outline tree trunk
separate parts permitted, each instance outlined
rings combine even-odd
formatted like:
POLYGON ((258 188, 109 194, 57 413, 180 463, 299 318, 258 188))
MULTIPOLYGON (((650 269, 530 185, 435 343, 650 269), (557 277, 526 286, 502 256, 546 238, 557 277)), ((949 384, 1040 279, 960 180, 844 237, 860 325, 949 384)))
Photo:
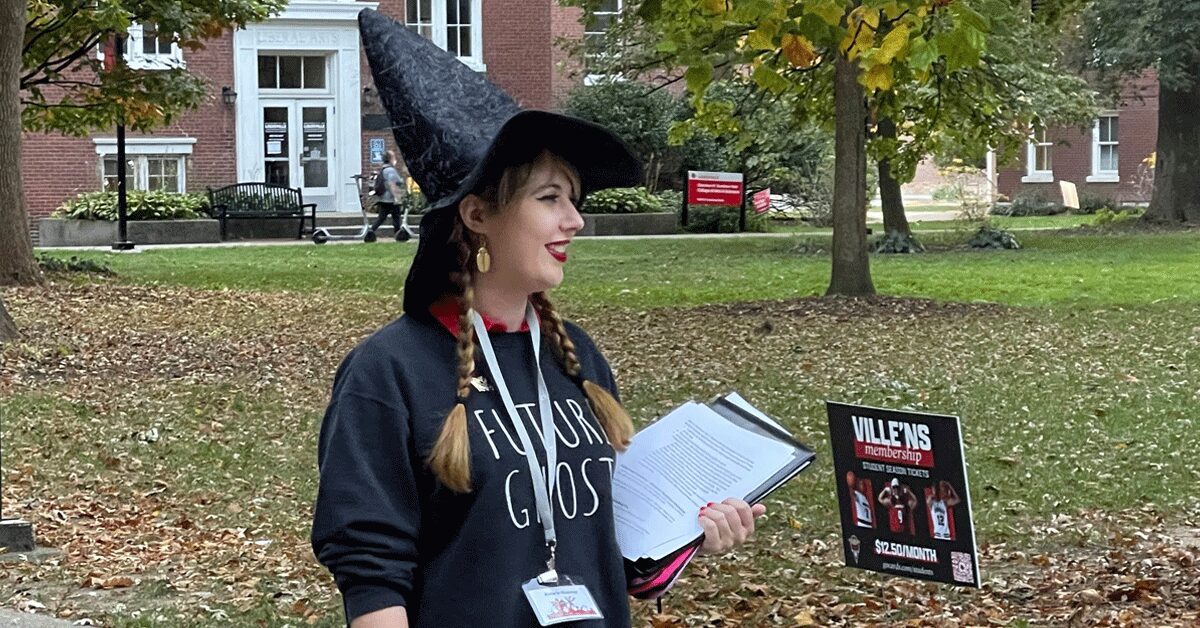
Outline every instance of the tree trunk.
POLYGON ((4 342, 16 339, 19 335, 15 324, 7 312, 2 299, 0 299, 0 344, 3 344, 4 342))
POLYGON ((17 0, 0 3, 0 285, 33 285, 41 282, 41 274, 34 258, 24 205, 21 183, 21 118, 19 80, 22 63, 22 52, 26 14, 26 0, 17 0))
MULTIPOLYGON (((885 159, 878 162, 879 185, 885 233, 900 233, 911 237, 911 229, 906 217, 902 198, 901 183, 892 176, 889 160, 885 159)), ((890 118, 884 117, 878 121, 878 132, 881 137, 896 139, 896 126, 890 118)))
POLYGON ((870 273, 866 234, 866 112, 863 88, 858 81, 858 64, 838 54, 835 63, 834 101, 836 118, 834 187, 832 208, 833 218, 833 259, 831 280, 826 295, 869 295, 875 293, 870 273))
POLYGON ((1200 63, 1191 75, 1197 78, 1190 87, 1177 90, 1169 89, 1160 82, 1155 172, 1152 196, 1145 218, 1152 221, 1200 223, 1200 126, 1195 123, 1195 113, 1200 107, 1200 63))

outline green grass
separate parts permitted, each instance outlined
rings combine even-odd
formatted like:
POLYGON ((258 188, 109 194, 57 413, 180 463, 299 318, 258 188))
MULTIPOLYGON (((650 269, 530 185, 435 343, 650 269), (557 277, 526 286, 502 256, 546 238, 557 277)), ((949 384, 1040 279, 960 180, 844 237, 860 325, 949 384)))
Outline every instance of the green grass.
MULTIPOLYGON (((990 220, 997 227, 1010 230, 1054 229, 1067 229, 1094 224, 1096 219, 1095 215, 1060 214, 1062 215, 1017 217, 993 216, 990 220)), ((910 226, 914 232, 975 230, 977 225, 968 221, 958 220, 920 220, 914 213, 920 211, 944 212, 955 210, 950 205, 908 208, 910 226)), ((803 223, 772 223, 770 231, 781 233, 824 233, 830 230, 826 227, 816 227, 803 223)), ((881 221, 869 220, 867 225, 876 233, 882 233, 883 225, 881 221)))
MULTIPOLYGON (((769 584, 777 594, 832 593, 851 603, 881 586, 876 578, 831 567, 839 542, 823 399, 961 415, 979 541, 1025 552, 1105 553, 1116 546, 1112 529, 1055 523, 1062 535, 1045 533, 1053 516, 1150 508, 1149 518, 1190 509, 1200 473, 1187 454, 1200 446, 1193 424, 1200 398, 1200 233, 1020 233, 1021 251, 976 251, 953 248, 967 233, 955 231, 923 237, 935 251, 911 256, 871 256, 874 281, 881 293, 987 305, 903 312, 853 302, 743 304, 821 294, 829 278, 828 238, 819 236, 580 241, 573 245, 567 283, 555 295, 594 336, 615 366, 630 413, 643 422, 681 401, 736 389, 780 419, 819 455, 817 464, 775 496, 759 543, 735 560, 710 562, 709 579, 682 584, 674 604, 734 613, 746 582, 769 584)), ((89 560, 38 573, 76 587, 83 571, 144 570, 120 608, 100 605, 108 624, 126 627, 208 625, 337 625, 339 609, 328 579, 312 561, 305 540, 315 488, 315 438, 333 369, 356 340, 393 317, 412 245, 372 245, 163 249, 133 255, 66 253, 111 264, 118 277, 3 297, 30 337, 4 354, 20 363, 16 386, 0 399, 6 438, 4 461, 20 471, 18 487, 31 514, 60 509, 86 528, 75 534, 49 518, 39 524, 51 543, 79 543, 92 537, 92 516, 125 552, 164 536, 181 539, 187 552, 130 566, 89 547, 89 560), (128 339, 119 327, 153 331, 128 339), (138 510, 104 511, 128 503, 138 510)), ((978 607, 976 593, 932 589, 889 617, 921 617, 926 598, 978 607)), ((0 581, 0 596, 11 597, 34 580, 27 576, 0 581)), ((1020 559, 988 562, 986 570, 1039 569, 1020 559)), ((748 625, 769 625, 771 605, 765 605, 748 625)))
MULTIPOLYGON (((1018 235, 1025 249, 1013 251, 954 250, 907 256, 874 255, 871 259, 874 282, 880 293, 970 302, 987 301, 1014 305, 1104 307, 1164 302, 1194 303, 1200 300, 1200 274, 1187 269, 1200 267, 1200 237, 1191 232, 1164 234, 1076 235, 1030 232, 1018 235)), ((581 304, 626 306, 639 308, 781 298, 821 294, 829 280, 828 238, 799 236, 795 238, 765 237, 602 241, 593 239, 573 243, 566 282, 557 295, 581 304)), ((91 252, 69 254, 110 264, 122 282, 179 285, 201 288, 307 292, 345 291, 391 297, 400 293, 413 246, 389 245, 254 247, 218 249, 161 249, 131 255, 91 252)), ((968 233, 932 234, 923 241, 931 245, 964 242, 968 233)))

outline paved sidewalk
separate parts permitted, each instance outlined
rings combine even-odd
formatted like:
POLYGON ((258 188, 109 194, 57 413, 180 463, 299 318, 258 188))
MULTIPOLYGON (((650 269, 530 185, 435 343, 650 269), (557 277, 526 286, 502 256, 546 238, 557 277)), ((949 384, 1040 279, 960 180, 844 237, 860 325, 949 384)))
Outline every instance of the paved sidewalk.
POLYGON ((0 609, 0 627, 45 628, 62 628, 74 626, 73 622, 48 616, 28 613, 7 609, 0 609))

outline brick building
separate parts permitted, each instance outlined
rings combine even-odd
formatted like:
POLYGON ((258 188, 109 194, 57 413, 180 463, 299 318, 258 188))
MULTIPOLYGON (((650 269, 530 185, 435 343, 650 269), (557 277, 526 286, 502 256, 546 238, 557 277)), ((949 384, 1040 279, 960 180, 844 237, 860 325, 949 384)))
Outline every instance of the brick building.
MULTIPOLYGON (((397 0, 293 0, 281 15, 212 40, 202 50, 184 51, 136 25, 130 32, 128 64, 149 69, 179 65, 209 81, 211 97, 204 105, 179 117, 173 124, 146 135, 129 134, 126 144, 129 188, 195 192, 240 181, 270 181, 301 188, 306 202, 316 202, 321 211, 358 212, 358 198, 352 175, 372 170, 371 140, 382 140, 388 148, 393 142, 360 45, 356 19, 360 9, 373 8, 404 22, 497 83, 525 107, 554 109, 573 85, 567 55, 555 43, 558 38, 584 38, 579 9, 559 7, 556 0, 397 0)), ((115 130, 80 138, 34 133, 24 135, 22 176, 35 243, 37 222, 74 195, 116 185, 115 130)), ((619 10, 619 0, 608 2, 619 10)))
POLYGON ((1147 202, 1150 192, 1141 185, 1143 163, 1155 150, 1157 135, 1158 89, 1157 76, 1150 73, 1125 84, 1117 108, 1102 112, 1089 128, 1067 127, 1051 128, 1031 141, 1018 163, 1000 167, 997 172, 997 191, 1011 199, 1020 195, 1039 194, 1044 198, 1053 200, 1062 198, 1058 181, 1074 182, 1077 186, 1081 197, 1088 195, 1105 197, 1116 202, 1147 202))

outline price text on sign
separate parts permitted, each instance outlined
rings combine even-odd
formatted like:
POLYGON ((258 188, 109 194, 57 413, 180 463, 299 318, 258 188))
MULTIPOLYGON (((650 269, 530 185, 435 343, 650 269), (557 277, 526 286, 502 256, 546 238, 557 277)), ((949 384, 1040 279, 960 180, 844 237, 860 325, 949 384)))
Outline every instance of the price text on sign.
POLYGON ((742 173, 707 172, 701 171, 688 171, 688 203, 694 205, 738 206, 742 203, 744 191, 743 178, 742 173))

